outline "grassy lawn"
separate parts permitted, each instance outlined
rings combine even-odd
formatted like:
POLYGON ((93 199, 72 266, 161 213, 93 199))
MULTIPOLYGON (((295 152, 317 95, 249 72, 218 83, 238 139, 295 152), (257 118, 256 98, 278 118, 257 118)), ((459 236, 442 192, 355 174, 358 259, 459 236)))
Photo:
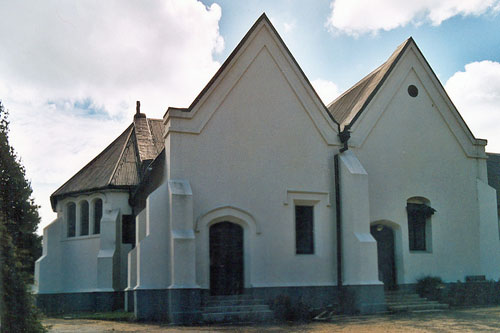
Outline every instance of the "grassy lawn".
POLYGON ((74 319, 87 319, 94 320, 117 321, 135 321, 133 313, 121 311, 116 311, 112 312, 99 312, 95 313, 91 312, 85 312, 72 314, 68 314, 62 315, 55 317, 56 318, 67 320, 74 319))

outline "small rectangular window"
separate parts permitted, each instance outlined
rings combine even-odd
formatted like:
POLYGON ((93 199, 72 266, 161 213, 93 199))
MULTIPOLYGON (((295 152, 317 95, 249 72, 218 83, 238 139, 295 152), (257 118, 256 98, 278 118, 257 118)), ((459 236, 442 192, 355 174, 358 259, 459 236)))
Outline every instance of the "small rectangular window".
POLYGON ((296 243, 296 254, 314 254, 314 245, 313 222, 313 206, 295 206, 295 221, 296 243))
POLYGON ((94 234, 99 234, 100 232, 100 223, 101 221, 103 208, 102 201, 101 199, 97 199, 94 204, 94 234))
POLYGON ((70 237, 74 237, 76 233, 76 206, 74 203, 70 203, 68 204, 67 205, 67 220, 68 218, 67 225, 67 236, 70 237))
POLYGON ((80 204, 80 231, 80 235, 84 236, 89 234, 89 205, 87 201, 85 201, 80 204))
POLYGON ((135 219, 133 215, 123 215, 122 218, 122 243, 125 244, 130 244, 135 245, 135 234, 136 230, 135 225, 135 219))
POLYGON ((434 209, 425 204, 407 203, 408 225, 409 247, 410 251, 428 251, 427 243, 430 241, 426 238, 431 235, 427 235, 426 229, 430 228, 430 224, 429 217, 434 213, 434 209))
POLYGON ((426 219, 422 216, 413 216, 409 218, 409 243, 410 241, 409 247, 411 251, 426 251, 426 235, 425 231, 426 223, 426 219))

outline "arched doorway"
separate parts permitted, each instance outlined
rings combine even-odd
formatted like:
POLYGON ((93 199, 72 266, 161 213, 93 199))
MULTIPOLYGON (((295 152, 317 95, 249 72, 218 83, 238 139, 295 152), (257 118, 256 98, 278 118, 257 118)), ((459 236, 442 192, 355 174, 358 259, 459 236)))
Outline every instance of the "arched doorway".
POLYGON ((244 284, 243 277, 243 228, 235 223, 227 222, 221 222, 211 226, 209 231, 210 263, 210 289, 212 295, 227 295, 242 294, 244 284))
POLYGON ((396 279, 394 243, 394 232, 392 228, 382 224, 371 225, 370 232, 377 242, 377 250, 378 264, 379 278, 384 284, 384 288, 387 290, 391 290, 396 288, 396 279))

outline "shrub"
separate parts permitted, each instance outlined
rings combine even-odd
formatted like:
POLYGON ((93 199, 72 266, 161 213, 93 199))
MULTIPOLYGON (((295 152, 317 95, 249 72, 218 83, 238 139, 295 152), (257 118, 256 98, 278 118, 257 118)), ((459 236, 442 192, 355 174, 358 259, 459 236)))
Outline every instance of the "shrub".
POLYGON ((441 296, 441 290, 444 286, 441 278, 437 277, 428 276, 417 280, 416 290, 419 295, 426 298, 433 300, 439 300, 441 296))
POLYGON ((447 295, 447 303, 448 303, 453 306, 458 306, 465 305, 467 300, 466 295, 466 291, 465 284, 459 281, 458 281, 452 285, 447 295))
POLYGON ((0 290, 0 307, 1 311, 0 316, 1 325, 0 329, 0 333, 15 332, 42 333, 47 332, 46 328, 41 324, 41 316, 34 304, 34 298, 28 290, 22 267, 15 250, 11 237, 6 233, 6 229, 3 222, 3 217, 0 213, 0 286, 6 286, 0 290))
POLYGON ((271 307, 274 312, 275 317, 276 319, 281 321, 285 321, 289 315, 291 311, 291 302, 289 297, 285 295, 280 295, 275 298, 271 307))
POLYGON ((304 303, 301 301, 299 301, 295 304, 293 306, 289 296, 285 295, 278 295, 274 300, 271 307, 274 312, 275 318, 280 321, 307 321, 311 319, 312 315, 311 309, 304 303))

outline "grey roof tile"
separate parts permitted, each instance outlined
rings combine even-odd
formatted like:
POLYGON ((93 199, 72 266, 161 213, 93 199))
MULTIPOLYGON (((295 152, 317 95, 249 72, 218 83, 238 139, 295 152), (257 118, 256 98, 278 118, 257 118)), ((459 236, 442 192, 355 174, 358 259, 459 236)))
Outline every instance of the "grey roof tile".
POLYGON ((342 130, 346 126, 350 126, 363 111, 382 85, 399 59, 413 39, 410 37, 398 47, 388 59, 388 60, 357 83, 341 95, 327 106, 328 109, 335 119, 340 125, 342 130))
POLYGON ((52 194, 51 199, 52 206, 55 210, 56 201, 63 197, 105 188, 132 188, 139 184, 144 162, 154 160, 164 148, 163 135, 163 121, 160 119, 149 119, 144 116, 139 121, 135 121, 108 146, 98 155, 52 194))

